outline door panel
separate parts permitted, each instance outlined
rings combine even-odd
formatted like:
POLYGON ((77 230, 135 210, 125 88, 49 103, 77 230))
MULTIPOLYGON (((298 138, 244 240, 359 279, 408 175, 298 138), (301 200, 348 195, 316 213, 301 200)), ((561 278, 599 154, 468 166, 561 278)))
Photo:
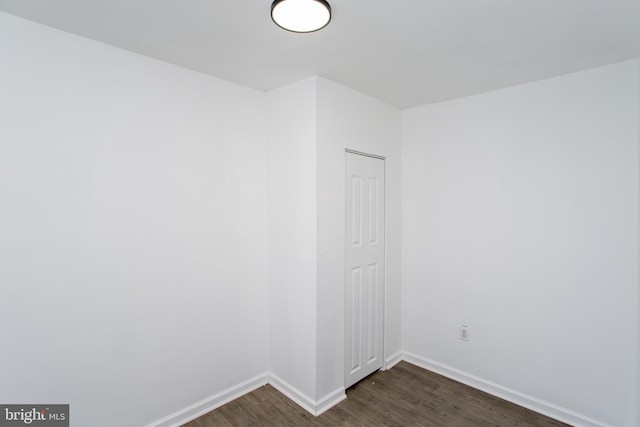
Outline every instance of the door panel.
POLYGON ((385 235, 384 228, 384 160, 346 152, 346 229, 345 254, 346 258, 345 281, 345 387, 349 387, 368 375, 381 368, 383 364, 383 316, 385 235))

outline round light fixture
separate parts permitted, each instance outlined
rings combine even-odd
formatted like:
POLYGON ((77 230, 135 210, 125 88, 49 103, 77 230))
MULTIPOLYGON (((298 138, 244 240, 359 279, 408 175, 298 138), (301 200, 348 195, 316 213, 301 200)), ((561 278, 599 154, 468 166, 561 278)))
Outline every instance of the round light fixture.
POLYGON ((275 24, 288 31, 300 33, 307 33, 317 31, 327 26, 331 19, 331 8, 328 2, 324 0, 274 0, 271 6, 271 17, 275 24))

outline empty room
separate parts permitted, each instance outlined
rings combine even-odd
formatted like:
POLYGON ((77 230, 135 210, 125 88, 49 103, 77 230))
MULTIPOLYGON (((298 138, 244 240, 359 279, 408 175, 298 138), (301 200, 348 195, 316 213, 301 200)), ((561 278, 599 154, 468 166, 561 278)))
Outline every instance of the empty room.
POLYGON ((583 0, 521 2, 502 0, 235 0, 0 0, 0 426, 149 427, 232 425, 348 425, 640 427, 639 205, 640 195, 640 2, 583 0))

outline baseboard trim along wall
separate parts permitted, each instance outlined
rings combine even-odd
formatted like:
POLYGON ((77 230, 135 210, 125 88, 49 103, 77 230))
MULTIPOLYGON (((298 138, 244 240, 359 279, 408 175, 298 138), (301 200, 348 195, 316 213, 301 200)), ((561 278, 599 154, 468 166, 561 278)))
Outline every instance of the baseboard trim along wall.
POLYGON ((475 376, 466 373, 454 368, 417 355, 409 352, 404 352, 402 358, 405 361, 424 369, 431 371, 510 402, 571 425, 577 427, 611 427, 606 424, 553 404, 499 385, 475 376))
POLYGON ((347 398, 344 387, 340 387, 321 399, 316 403, 316 410, 315 417, 320 415, 347 398))
MULTIPOLYGON (((264 373, 173 413, 144 427, 178 427, 228 403, 267 384, 271 384, 274 388, 314 416, 318 416, 347 398, 344 387, 338 388, 321 399, 315 401, 273 373, 264 373)), ((417 355, 409 352, 399 352, 385 359, 385 370, 389 370, 402 360, 422 368, 436 373, 531 410, 577 427, 611 427, 606 424, 550 403, 507 388, 451 367, 417 355)))
POLYGON ((388 370, 392 368, 396 365, 401 361, 403 360, 403 353, 400 351, 386 358, 384 368, 384 370, 388 370))
POLYGON ((269 374, 269 384, 293 401, 312 415, 317 416, 334 406, 346 398, 345 389, 341 387, 332 392, 328 395, 317 401, 315 401, 274 374, 269 374))
POLYGON ((316 402, 274 374, 264 373, 235 386, 193 404, 146 425, 145 427, 178 427, 251 392, 264 385, 269 384, 314 416, 318 416, 342 401, 347 397, 342 386, 316 402))
POLYGON ((315 402, 303 393, 276 375, 271 373, 269 376, 269 384, 307 411, 315 415, 315 402))
POLYGON ((266 385, 269 381, 269 375, 265 373, 250 379, 191 405, 175 412, 144 427, 178 427, 244 395, 262 386, 266 385))

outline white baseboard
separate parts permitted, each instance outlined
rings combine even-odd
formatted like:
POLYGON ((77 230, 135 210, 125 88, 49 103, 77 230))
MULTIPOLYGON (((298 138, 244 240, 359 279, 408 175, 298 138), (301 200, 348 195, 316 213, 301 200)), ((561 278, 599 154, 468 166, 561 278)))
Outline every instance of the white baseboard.
POLYGON ((422 368, 439 374, 495 396, 515 404, 521 406, 563 422, 578 427, 611 427, 606 424, 545 401, 536 398, 507 388, 451 367, 417 355, 408 352, 404 352, 402 358, 407 362, 422 368))
POLYGON ((269 384, 307 411, 314 415, 315 415, 315 408, 316 404, 313 399, 310 398, 300 391, 273 373, 269 373, 269 384))
POLYGON ((388 370, 392 368, 401 361, 402 361, 403 356, 403 352, 399 351, 398 352, 386 358, 385 363, 384 370, 388 370))
POLYGON ((316 402, 274 374, 265 373, 230 388, 168 415, 145 426, 146 427, 179 427, 195 419, 267 384, 271 384, 276 389, 314 416, 318 416, 331 408, 346 398, 345 390, 342 386, 316 402))
POLYGON ((318 416, 320 415, 347 398, 344 387, 340 387, 321 399, 316 403, 316 411, 315 415, 318 416))
POLYGON ((209 412, 258 388, 267 384, 269 377, 267 373, 265 373, 243 382, 214 395, 204 399, 154 422, 150 423, 145 427, 178 427, 209 412))
MULTIPOLYGON (((314 416, 318 416, 331 408, 346 398, 345 389, 340 387, 318 401, 313 400, 274 374, 266 373, 257 376, 178 411, 149 424, 144 427, 178 427, 252 391, 269 383, 276 389, 314 416)), ((606 424, 553 404, 499 385, 451 367, 417 355, 409 352, 399 352, 387 358, 385 362, 385 369, 390 369, 402 360, 422 368, 439 374, 518 405, 532 410, 576 427, 612 427, 606 424)))
POLYGON ((342 387, 332 392, 318 401, 315 401, 276 375, 272 373, 269 376, 269 384, 311 414, 317 416, 334 406, 346 398, 345 390, 342 387))

